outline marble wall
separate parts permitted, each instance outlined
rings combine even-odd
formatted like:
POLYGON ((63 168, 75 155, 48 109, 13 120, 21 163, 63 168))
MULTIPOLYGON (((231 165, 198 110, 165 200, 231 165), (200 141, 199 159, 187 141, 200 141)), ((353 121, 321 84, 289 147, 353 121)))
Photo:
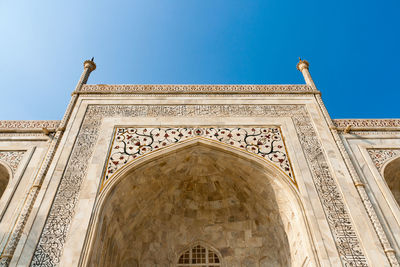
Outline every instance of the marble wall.
MULTIPOLYGON (((0 249, 2 258, 11 257, 6 251, 6 247, 15 242, 15 247, 20 251, 30 230, 33 218, 30 218, 24 221, 24 228, 17 241, 13 235, 13 232, 16 228, 15 223, 21 216, 26 198, 29 194, 34 186, 34 179, 45 157, 51 137, 30 128, 32 123, 41 126, 42 122, 15 122, 1 121, 0 125, 6 128, 0 128, 0 169, 2 170, 0 180, 4 181, 3 177, 7 176, 7 181, 1 184, 4 190, 0 198, 0 249), (20 131, 25 127, 26 131, 20 131)), ((33 209, 36 210, 38 206, 33 209)))
MULTIPOLYGON (((348 131, 347 122, 331 121, 316 91, 308 86, 194 86, 185 88, 181 86, 85 86, 81 94, 74 94, 61 128, 57 122, 25 124, 36 126, 31 130, 9 130, 19 124, 0 122, 7 130, 0 132, 0 151, 17 153, 20 157, 18 164, 4 164, 11 178, 0 200, 1 265, 20 266, 173 266, 182 251, 192 244, 199 242, 216 249, 226 266, 396 266, 399 254, 400 210, 385 177, 398 175, 397 164, 389 165, 391 159, 381 160, 400 151, 400 135, 397 129, 380 132, 376 130, 348 131), (273 140, 256 139, 254 144, 240 140, 232 145, 225 139, 203 136, 190 135, 187 140, 170 141, 164 148, 147 147, 133 141, 131 151, 118 151, 115 130, 124 128, 135 129, 247 129, 246 133, 263 128, 279 129, 280 147, 274 154, 253 153, 240 145, 256 148, 272 144, 273 140), (135 148, 155 149, 129 162, 113 157, 133 157, 135 148), (109 169, 117 174, 107 176, 109 169)), ((122 138, 128 138, 128 131, 122 138)))
MULTIPOLYGON (((398 201, 400 188, 399 185, 399 169, 400 163, 399 159, 400 153, 400 132, 397 128, 390 124, 379 127, 379 121, 375 121, 375 129, 371 129, 371 125, 368 125, 369 129, 361 131, 356 129, 348 133, 342 133, 341 137, 350 156, 358 174, 359 174, 377 213, 380 222, 391 246, 399 259, 400 252, 400 210, 398 201)), ((367 120, 365 123, 372 123, 367 120)))

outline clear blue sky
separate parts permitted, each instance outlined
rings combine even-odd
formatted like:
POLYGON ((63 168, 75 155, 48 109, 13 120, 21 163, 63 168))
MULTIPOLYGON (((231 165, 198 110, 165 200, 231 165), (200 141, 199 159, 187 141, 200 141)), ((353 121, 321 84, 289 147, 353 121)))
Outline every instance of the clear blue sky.
POLYGON ((161 83, 210 84, 279 84, 304 83, 302 76, 295 68, 299 56, 309 61, 311 73, 332 118, 400 118, 400 0, 374 1, 305 1, 267 0, 263 1, 209 0, 73 1, 14 1, 2 0, 0 4, 0 86, 1 94, 0 119, 61 119, 82 70, 82 62, 94 56, 98 69, 90 76, 89 83, 116 84, 154 84, 161 83))

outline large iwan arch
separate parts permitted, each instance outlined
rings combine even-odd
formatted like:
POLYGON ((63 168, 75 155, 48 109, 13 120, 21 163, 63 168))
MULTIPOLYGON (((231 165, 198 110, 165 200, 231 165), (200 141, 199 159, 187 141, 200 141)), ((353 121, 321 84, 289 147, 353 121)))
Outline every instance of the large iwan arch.
POLYGON ((295 188, 288 177, 265 161, 252 154, 200 139, 160 150, 123 169, 104 189, 98 197, 94 215, 81 262, 82 265, 95 266, 176 266, 179 253, 189 245, 200 240, 205 240, 220 253, 223 266, 246 266, 251 263, 255 266, 306 266, 311 263, 318 266, 303 209, 295 188))

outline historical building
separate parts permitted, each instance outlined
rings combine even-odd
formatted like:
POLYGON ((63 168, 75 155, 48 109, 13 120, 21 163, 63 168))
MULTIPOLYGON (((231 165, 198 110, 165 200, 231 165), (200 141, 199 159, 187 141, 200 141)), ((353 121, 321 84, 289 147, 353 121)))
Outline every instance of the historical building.
POLYGON ((306 84, 293 85, 86 85, 90 73, 97 67, 93 61, 85 61, 84 69, 62 121, 0 121, 0 266, 181 266, 219 267, 254 266, 400 266, 400 120, 334 120, 330 118, 310 75, 308 61, 300 60, 297 66, 304 76, 306 84))

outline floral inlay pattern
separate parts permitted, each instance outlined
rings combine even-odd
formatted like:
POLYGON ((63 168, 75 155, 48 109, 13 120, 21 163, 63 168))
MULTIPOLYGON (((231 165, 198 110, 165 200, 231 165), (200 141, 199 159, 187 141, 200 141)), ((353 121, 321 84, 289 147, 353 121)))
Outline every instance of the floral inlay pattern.
POLYGON ((104 176, 103 185, 120 169, 126 164, 149 152, 154 151, 191 138, 201 137, 224 143, 247 151, 258 155, 271 162, 289 176, 293 183, 296 184, 288 158, 281 132, 279 127, 265 127, 235 128, 221 128, 213 127, 207 128, 202 127, 198 128, 116 128, 114 140, 109 156, 106 172, 104 176))
POLYGON ((379 171, 382 171, 382 168, 385 163, 391 159, 395 157, 400 156, 400 149, 367 149, 368 152, 375 165, 379 171))

